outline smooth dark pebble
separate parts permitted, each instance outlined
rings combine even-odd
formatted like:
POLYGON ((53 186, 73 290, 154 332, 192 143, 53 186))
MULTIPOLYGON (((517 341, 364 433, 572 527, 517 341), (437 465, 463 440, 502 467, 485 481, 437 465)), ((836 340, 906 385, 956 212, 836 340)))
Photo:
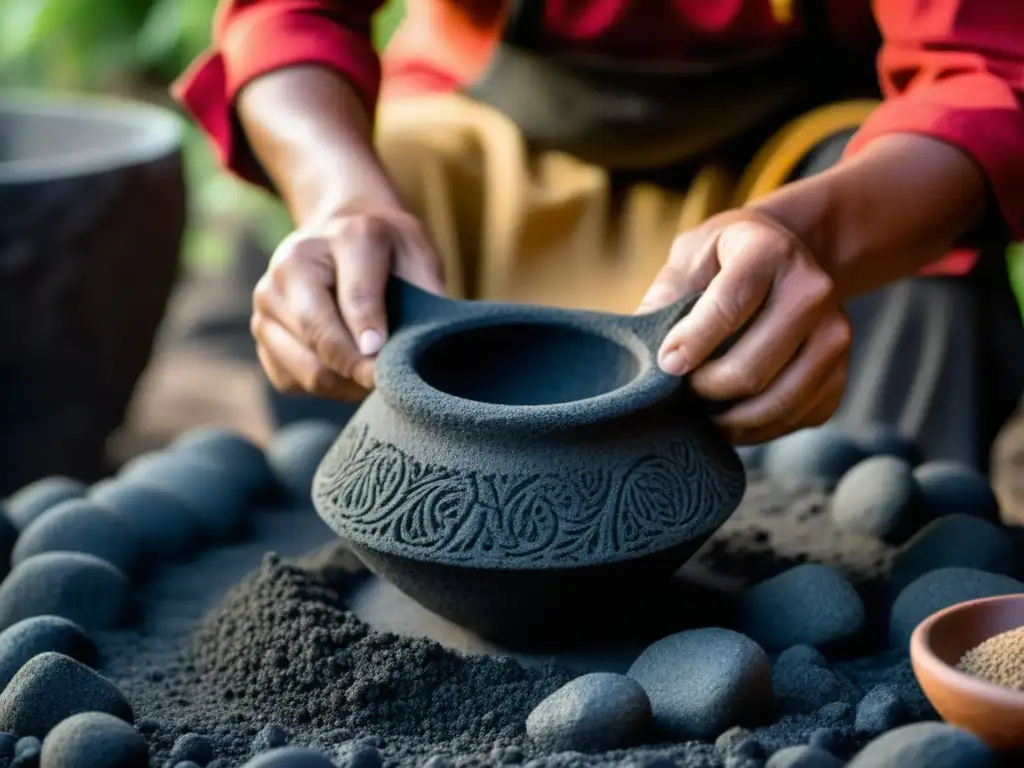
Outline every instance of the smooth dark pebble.
POLYGON ((177 738, 172 747, 170 754, 170 758, 175 761, 191 761, 203 766, 210 762, 214 756, 213 746, 209 739, 201 734, 187 733, 177 738))
POLYGON ((764 768, 843 768, 844 762, 829 752, 810 745, 799 745, 785 748, 773 754, 768 761, 764 768))
POLYGON ((217 462, 224 466, 236 480, 249 486, 250 500, 255 501, 269 498, 277 488, 277 479, 263 450, 247 437, 231 429, 216 427, 202 427, 188 431, 171 444, 170 450, 174 452, 184 452, 192 456, 217 462))
POLYGON ((919 450, 912 440, 906 437, 894 426, 881 422, 874 422, 853 428, 853 437, 868 456, 892 456, 903 460, 912 465, 916 465, 919 461, 919 450))
POLYGON ((913 468, 904 460, 889 456, 879 456, 860 462, 846 473, 838 483, 830 503, 831 517, 838 528, 894 544, 902 543, 920 529, 924 522, 913 468))
POLYGON ((143 736, 130 725, 117 717, 101 712, 85 712, 67 718, 54 727, 43 741, 39 768, 148 768, 149 762, 148 746, 143 736))
POLYGON ((1003 575, 1016 577, 1021 571, 1020 557, 1015 543, 1002 526, 979 518, 961 514, 951 514, 933 521, 910 540, 894 558, 890 580, 891 587, 897 591, 928 572, 947 567, 964 567, 1003 575))
POLYGON ((854 729, 860 735, 872 738, 902 725, 906 722, 909 716, 906 707, 897 690, 892 685, 882 684, 871 689, 861 699, 856 708, 854 729))
POLYGON ((18 539, 11 556, 12 563, 16 566, 33 556, 49 552, 79 552, 105 560, 126 575, 135 573, 141 558, 141 542, 133 526, 113 513, 105 504, 87 499, 76 499, 63 502, 49 509, 26 528, 18 539))
POLYGON ((261 729, 254 738, 251 744, 251 748, 254 753, 262 752, 271 749, 284 746, 289 742, 289 733, 284 727, 274 724, 268 724, 261 729))
POLYGON ((302 747, 287 746, 269 751, 253 758, 244 764, 243 768, 338 768, 333 761, 321 752, 302 747))
POLYGON ((643 687, 635 679, 612 673, 592 673, 574 679, 548 696, 535 707, 526 720, 526 732, 531 739, 553 751, 573 750, 581 752, 604 751, 627 746, 649 726, 652 715, 651 704, 643 687))
POLYGON ((55 615, 71 620, 86 629, 116 629, 128 625, 136 616, 136 604, 131 583, 127 577, 109 562, 87 554, 71 552, 49 552, 29 558, 14 568, 0 584, 0 628, 6 628, 27 618, 44 615, 55 615))
POLYGON ((35 656, 45 652, 57 652, 74 659, 90 667, 95 667, 98 659, 98 649, 83 628, 74 622, 59 616, 46 615, 33 617, 13 624, 0 633, 0 692, 7 685, 21 667, 35 656))
POLYGON ((724 731, 714 742, 715 749, 721 756, 748 759, 762 759, 764 755, 764 749, 751 732, 744 728, 737 726, 724 731))
POLYGON ((819 564, 804 564, 789 569, 746 590, 738 600, 738 629, 771 653, 797 645, 830 647, 856 637, 863 629, 866 616, 862 599, 843 573, 831 566, 819 564))
POLYGON ((34 482, 24 487, 7 499, 6 506, 6 515, 17 530, 23 530, 45 511, 63 501, 84 497, 88 489, 85 484, 77 480, 62 476, 51 476, 34 482))
POLYGON ((826 425, 818 428, 801 430, 766 444, 761 466, 766 474, 783 482, 788 480, 804 481, 830 489, 852 467, 868 456, 847 430, 836 425, 826 425))
POLYGON ((703 628, 673 634, 653 644, 643 651, 626 673, 641 684, 650 699, 655 726, 664 734, 680 740, 695 739, 712 740, 730 727, 756 721, 772 706, 771 667, 767 654, 755 641, 737 632, 721 628, 703 628))
POLYGON ((267 453, 269 461, 281 484, 287 491, 292 501, 308 506, 311 502, 312 484, 318 466, 339 435, 339 427, 327 421, 303 421, 288 426, 278 432, 270 443, 267 453))
POLYGON ((202 460, 185 453, 162 452, 142 456, 132 461, 123 468, 119 477, 139 484, 156 486, 171 493, 185 504, 195 516, 205 537, 213 543, 224 543, 232 539, 240 532, 248 510, 249 487, 235 478, 222 465, 202 460))
POLYGON ((1001 520, 998 500, 987 477, 966 465, 950 461, 933 461, 916 467, 914 474, 920 490, 922 505, 931 517, 939 517, 950 514, 963 514, 978 517, 995 522, 1001 520))
POLYGON ((872 741, 847 764, 846 768, 992 768, 995 764, 995 755, 976 737, 961 729, 938 722, 920 722, 891 730, 872 741))
POLYGON ((935 612, 961 602, 976 599, 1024 592, 1024 584, 1010 577, 967 568, 944 568, 929 572, 911 583, 901 591, 893 604, 890 615, 890 643, 893 648, 908 651, 911 635, 919 623, 935 612))
POLYGON ((62 720, 82 712, 100 712, 115 716, 129 723, 133 722, 134 715, 131 707, 118 688, 111 682, 78 661, 58 653, 49 652, 35 656, 21 668, 0 695, 0 730, 20 736, 34 736, 42 739, 62 720))
POLYGON ((848 689, 839 677, 826 667, 799 658, 788 660, 780 656, 772 667, 772 686, 776 712, 782 715, 794 715, 814 712, 826 705, 840 700, 848 689))
POLYGON ((119 479, 99 484, 90 491, 90 497, 108 506, 114 514, 133 525, 144 550, 152 556, 169 561, 181 559, 191 554, 199 547, 201 540, 201 531, 197 517, 185 503, 167 490, 119 479))

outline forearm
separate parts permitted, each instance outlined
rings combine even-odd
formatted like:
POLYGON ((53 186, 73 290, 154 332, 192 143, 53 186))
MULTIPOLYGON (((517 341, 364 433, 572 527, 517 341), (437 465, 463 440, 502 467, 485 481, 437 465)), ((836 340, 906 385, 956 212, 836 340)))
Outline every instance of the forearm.
POLYGON ((252 82, 240 94, 238 108, 239 117, 253 152, 299 225, 321 220, 359 200, 390 207, 400 205, 399 199, 380 162, 373 146, 371 117, 356 91, 340 74, 323 68, 299 66, 273 72, 252 82))
POLYGON ((951 145, 919 135, 899 134, 875 140, 855 156, 818 175, 787 186, 751 204, 751 208, 771 216, 799 236, 833 278, 844 300, 913 274, 953 249, 959 238, 979 223, 985 212, 989 192, 982 170, 966 155, 951 145))

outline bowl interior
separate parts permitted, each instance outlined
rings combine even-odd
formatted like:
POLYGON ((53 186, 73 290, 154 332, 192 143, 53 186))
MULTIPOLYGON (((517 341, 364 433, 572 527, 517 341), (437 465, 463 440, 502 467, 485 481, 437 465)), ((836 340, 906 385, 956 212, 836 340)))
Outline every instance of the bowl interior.
POLYGON ((448 395, 486 404, 523 406, 559 404, 580 401, 609 393, 630 383, 640 375, 646 364, 633 349, 598 333, 551 322, 520 322, 461 330, 433 341, 421 351, 415 363, 416 370, 426 384, 448 395))
MULTIPOLYGON (((950 667, 955 667, 966 652, 996 635, 1024 626, 1024 594, 1004 598, 972 602, 949 612, 937 618, 930 628, 925 642, 936 658, 950 667)), ((1022 701, 1024 701, 1024 693, 1020 693, 1022 701)))

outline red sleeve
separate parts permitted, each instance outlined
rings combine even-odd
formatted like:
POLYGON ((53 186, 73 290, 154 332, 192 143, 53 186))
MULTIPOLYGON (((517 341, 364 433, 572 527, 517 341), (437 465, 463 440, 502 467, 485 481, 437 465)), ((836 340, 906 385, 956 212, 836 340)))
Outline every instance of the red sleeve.
POLYGON ((371 110, 375 105, 380 85, 380 63, 371 41, 371 19, 384 0, 221 0, 214 26, 212 47, 191 66, 173 86, 172 91, 210 139, 222 164, 249 181, 264 184, 265 179, 253 160, 234 113, 234 100, 241 88, 256 77, 284 67, 301 64, 314 64, 334 69, 346 77, 363 96, 371 110))
POLYGON ((899 132, 924 134, 957 147, 975 160, 987 177, 1000 212, 1015 239, 1024 239, 1024 3, 1019 0, 994 0, 985 3, 968 0, 874 0, 874 11, 884 39, 878 61, 885 102, 875 111, 851 142, 849 152, 855 152, 879 136, 899 132))

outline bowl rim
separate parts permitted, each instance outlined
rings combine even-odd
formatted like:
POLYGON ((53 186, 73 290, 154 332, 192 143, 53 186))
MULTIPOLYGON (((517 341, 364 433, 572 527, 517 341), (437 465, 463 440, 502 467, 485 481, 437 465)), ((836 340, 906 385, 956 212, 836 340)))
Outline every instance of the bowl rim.
POLYGON ((0 115, 81 119, 113 123, 136 128, 138 135, 127 141, 96 151, 84 152, 76 150, 59 154, 53 157, 46 156, 0 161, 0 184, 19 184, 55 181, 151 163, 173 154, 181 148, 184 132, 183 120, 170 109, 146 102, 108 96, 77 93, 58 90, 42 90, 4 86, 0 91, 0 115))
MULTIPOLYGON (((972 698, 996 703, 1000 708, 1024 711, 1024 692, 1005 687, 962 672, 939 657, 932 648, 931 636, 937 624, 968 609, 1006 602, 1024 602, 1024 591, 1005 595, 963 601, 931 614, 917 626, 911 636, 910 649, 911 660, 915 675, 920 683, 919 665, 926 664, 929 672, 942 686, 972 698)), ((1002 632, 989 636, 994 637, 1002 632)))

